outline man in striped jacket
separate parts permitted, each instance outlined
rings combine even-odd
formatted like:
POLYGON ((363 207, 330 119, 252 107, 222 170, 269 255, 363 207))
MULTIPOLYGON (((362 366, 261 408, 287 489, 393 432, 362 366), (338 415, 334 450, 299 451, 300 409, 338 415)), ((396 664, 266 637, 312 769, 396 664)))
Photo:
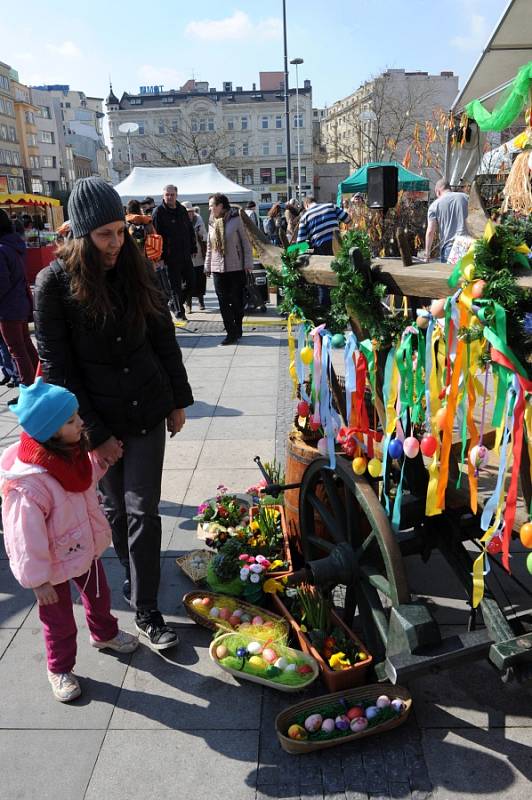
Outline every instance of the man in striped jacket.
MULTIPOLYGON (((339 230, 339 222, 350 223, 350 217, 346 211, 330 202, 318 204, 313 196, 307 196, 304 202, 306 209, 301 218, 299 224, 297 242, 308 241, 315 255, 333 255, 333 240, 334 232, 339 230)), ((329 287, 318 285, 318 299, 321 305, 330 306, 329 287)))

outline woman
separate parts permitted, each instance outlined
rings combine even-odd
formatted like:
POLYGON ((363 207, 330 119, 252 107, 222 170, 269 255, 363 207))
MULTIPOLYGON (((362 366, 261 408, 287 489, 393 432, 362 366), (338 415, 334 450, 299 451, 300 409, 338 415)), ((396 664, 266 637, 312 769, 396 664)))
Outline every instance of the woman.
POLYGON ((217 193, 209 199, 210 216, 205 265, 205 273, 213 276, 214 286, 219 302, 220 310, 227 335, 221 342, 223 346, 236 343, 242 336, 242 324, 244 313, 244 291, 246 284, 246 271, 252 271, 253 267, 252 249, 237 208, 231 208, 228 198, 224 194, 217 193))
POLYGON ((268 213, 268 218, 265 224, 265 232, 269 237, 272 244, 279 246, 283 246, 281 230, 284 234, 286 230, 287 224, 282 212, 280 203, 275 203, 268 213))
POLYGON ((300 216, 300 211, 295 198, 287 202, 284 214, 284 218, 286 222, 286 231, 288 242, 291 243, 296 239, 300 216))
POLYGON ((40 272, 37 279, 35 319, 38 346, 44 377, 49 382, 65 386, 77 396, 92 451, 102 467, 110 467, 100 484, 104 497, 104 507, 111 525, 115 550, 125 570, 124 594, 136 611, 136 628, 154 649, 163 649, 178 643, 175 631, 166 625, 157 605, 160 570, 161 523, 158 511, 165 444, 165 424, 172 437, 185 425, 185 408, 194 402, 171 319, 150 268, 126 229, 120 196, 100 178, 91 177, 77 181, 68 203, 71 237, 58 252, 58 260, 40 272))
POLYGON ((25 273, 24 256, 26 245, 22 238, 13 231, 12 224, 7 214, 0 208, 0 333, 15 364, 22 384, 29 385, 33 384, 38 361, 38 356, 30 337, 28 322, 32 314, 32 300, 25 273))

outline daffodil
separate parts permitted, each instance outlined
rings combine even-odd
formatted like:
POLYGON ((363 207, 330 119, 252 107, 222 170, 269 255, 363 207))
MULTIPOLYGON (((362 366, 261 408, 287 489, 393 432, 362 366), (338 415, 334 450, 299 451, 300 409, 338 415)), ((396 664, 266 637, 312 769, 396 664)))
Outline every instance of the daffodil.
POLYGON ((278 559, 276 559, 269 565, 269 570, 274 570, 280 567, 284 566, 284 562, 278 559))
POLYGON ((270 594, 275 594, 283 591, 283 587, 282 583, 278 581, 273 578, 269 578, 264 582, 263 587, 263 592, 270 594))
POLYGON ((351 666, 351 664, 345 653, 341 652, 337 652, 332 655, 329 660, 329 665, 333 670, 338 671, 351 666))
POLYGON ((253 520, 250 525, 250 529, 253 531, 259 531, 260 529, 259 523, 255 520, 253 520))

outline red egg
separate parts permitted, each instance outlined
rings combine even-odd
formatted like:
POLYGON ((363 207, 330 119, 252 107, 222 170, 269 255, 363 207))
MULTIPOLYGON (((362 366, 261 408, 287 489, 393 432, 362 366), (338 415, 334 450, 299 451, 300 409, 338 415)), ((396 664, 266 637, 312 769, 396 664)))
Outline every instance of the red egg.
POLYGON ((364 709, 360 706, 355 706, 351 708, 346 712, 347 719, 352 720, 364 716, 364 709))
POLYGON ((313 417, 311 417, 309 421, 309 426, 311 430, 316 431, 320 428, 321 424, 320 420, 313 417))
POLYGON ((487 550, 490 555, 496 555, 502 551, 502 540, 499 535, 495 535, 490 541, 487 546, 487 550))
POLYGON ((312 672, 312 668, 307 664, 303 664, 298 667, 297 668, 297 672, 300 674, 308 674, 312 672))
POLYGON ((240 616, 236 616, 233 614, 228 620, 229 624, 234 627, 240 625, 241 621, 240 616))
POLYGON ((298 403, 297 407, 297 411, 298 415, 302 417, 306 417, 308 416, 310 412, 310 408, 308 403, 307 402, 303 400, 298 403))
POLYGON ((201 604, 206 607, 210 607, 211 606, 213 601, 212 600, 210 597, 203 597, 201 601, 201 604))
POLYGON ((428 457, 432 457, 436 451, 438 442, 436 438, 432 435, 428 435, 423 437, 420 444, 420 447, 422 454, 428 457))

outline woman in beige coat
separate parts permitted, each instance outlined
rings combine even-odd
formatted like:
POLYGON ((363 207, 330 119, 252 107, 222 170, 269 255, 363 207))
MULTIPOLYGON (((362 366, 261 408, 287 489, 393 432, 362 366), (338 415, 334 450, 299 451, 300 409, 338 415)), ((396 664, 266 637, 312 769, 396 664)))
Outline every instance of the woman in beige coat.
POLYGON ((244 314, 244 291, 246 284, 246 272, 253 269, 252 249, 237 208, 232 208, 227 197, 223 194, 217 193, 210 198, 209 203, 210 214, 205 265, 205 273, 213 276, 214 286, 219 302, 220 310, 227 335, 222 341, 221 345, 235 344, 242 336, 242 322, 244 314))

